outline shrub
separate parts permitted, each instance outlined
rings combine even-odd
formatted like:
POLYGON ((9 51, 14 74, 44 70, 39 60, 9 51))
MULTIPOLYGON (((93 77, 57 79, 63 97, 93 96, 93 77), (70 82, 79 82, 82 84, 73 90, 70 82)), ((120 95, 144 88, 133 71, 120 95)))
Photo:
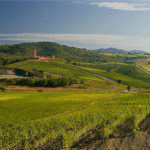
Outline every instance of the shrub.
POLYGON ((34 85, 35 86, 39 87, 43 87, 47 85, 47 79, 36 79, 34 85))
POLYGON ((64 77, 60 78, 59 86, 63 86, 64 87, 68 85, 69 85, 69 81, 68 78, 64 77))
POLYGON ((5 92, 6 90, 7 89, 3 86, 0 86, 0 91, 5 92))
POLYGON ((127 91, 128 89, 130 92, 131 88, 129 84, 127 87, 127 91))
POLYGON ((84 84, 85 80, 83 79, 81 79, 80 82, 80 84, 84 84))
POLYGON ((76 84, 77 82, 78 81, 74 78, 70 77, 69 80, 69 85, 76 84))
POLYGON ((58 85, 59 79, 57 79, 53 77, 52 77, 48 79, 47 82, 47 87, 57 87, 58 85))
POLYGON ((119 78, 118 83, 121 84, 122 80, 121 81, 119 78))
POLYGON ((24 86, 39 87, 61 87, 59 86, 63 87, 77 83, 77 82, 76 78, 69 77, 71 78, 63 77, 50 77, 48 78, 42 78, 44 79, 38 78, 28 78, 16 79, 0 80, 1 83, 4 83, 12 85, 20 85, 24 86))
POLYGON ((43 92, 43 90, 39 89, 38 92, 43 92))

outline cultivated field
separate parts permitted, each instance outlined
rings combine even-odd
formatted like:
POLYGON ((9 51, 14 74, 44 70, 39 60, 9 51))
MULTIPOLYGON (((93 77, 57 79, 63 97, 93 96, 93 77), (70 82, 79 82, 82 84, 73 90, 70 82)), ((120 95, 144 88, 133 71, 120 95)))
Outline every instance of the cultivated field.
POLYGON ((105 70, 93 68, 83 67, 79 67, 81 68, 91 72, 98 73, 96 74, 102 75, 109 78, 114 80, 116 81, 121 80, 122 83, 128 85, 135 87, 141 88, 143 87, 148 88, 150 87, 150 83, 149 83, 145 81, 139 80, 135 78, 132 78, 123 74, 115 72, 111 71, 113 72, 108 72, 105 70))
POLYGON ((47 62, 31 60, 27 60, 27 61, 16 63, 9 65, 8 66, 8 67, 12 67, 24 69, 35 69, 51 73, 58 75, 70 77, 75 77, 81 79, 82 79, 85 81, 84 85, 77 85, 73 86, 73 88, 86 89, 92 89, 99 90, 97 89, 104 91, 112 91, 120 89, 125 89, 125 86, 124 86, 110 82, 94 75, 92 75, 88 73, 73 69, 66 66, 66 64, 61 61, 57 60, 51 60, 47 62))
POLYGON ((23 149, 36 149, 38 148, 55 146, 59 149, 60 148, 67 149, 82 135, 88 133, 86 132, 95 127, 101 131, 104 137, 106 138, 115 130, 116 126, 122 123, 126 120, 132 118, 133 122, 131 125, 133 132, 137 131, 139 122, 143 119, 149 114, 150 110, 150 94, 134 94, 130 93, 126 94, 114 93, 84 92, 49 92, 45 93, 35 92, 8 92, 4 93, 1 93, 0 100, 0 148, 23 149), (52 144, 53 142, 58 144, 52 144))

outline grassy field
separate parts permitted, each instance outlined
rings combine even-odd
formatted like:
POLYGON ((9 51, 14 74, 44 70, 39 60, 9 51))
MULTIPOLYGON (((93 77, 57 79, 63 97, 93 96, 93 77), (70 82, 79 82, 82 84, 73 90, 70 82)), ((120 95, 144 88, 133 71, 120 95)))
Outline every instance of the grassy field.
POLYGON ((15 147, 25 149, 35 149, 42 145, 48 141, 52 141, 61 135, 63 137, 60 142, 63 144, 63 149, 69 149, 69 146, 75 141, 83 134, 85 134, 88 130, 97 126, 103 131, 104 137, 108 137, 108 135, 112 133, 117 125, 130 118, 134 118, 133 125, 133 133, 137 129, 138 131, 138 124, 144 117, 150 113, 150 94, 134 94, 130 93, 126 94, 112 93, 98 93, 74 92, 66 93, 62 92, 48 93, 16 93, 10 92, 8 93, 1 93, 0 102, 0 116, 1 120, 0 131, 0 148, 7 148, 7 149, 15 147), (54 115, 65 112, 68 112, 61 115, 52 116, 54 115), (80 106, 87 106, 80 109, 76 109, 82 107, 80 106), (110 96, 110 99, 104 99, 110 96), (92 104, 97 101, 99 103, 92 104), (77 111, 70 111, 75 110, 77 111))

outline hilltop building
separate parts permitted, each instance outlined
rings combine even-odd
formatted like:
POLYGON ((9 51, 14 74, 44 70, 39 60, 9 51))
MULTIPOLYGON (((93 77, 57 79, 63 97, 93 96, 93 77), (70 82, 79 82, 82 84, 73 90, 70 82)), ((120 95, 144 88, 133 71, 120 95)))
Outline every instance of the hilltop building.
POLYGON ((34 51, 34 57, 36 57, 36 48, 34 51))
POLYGON ((43 60, 52 59, 56 59, 55 56, 53 56, 49 58, 50 57, 43 57, 45 56, 40 57, 42 56, 37 56, 37 53, 36 48, 34 51, 33 58, 39 60, 43 60))

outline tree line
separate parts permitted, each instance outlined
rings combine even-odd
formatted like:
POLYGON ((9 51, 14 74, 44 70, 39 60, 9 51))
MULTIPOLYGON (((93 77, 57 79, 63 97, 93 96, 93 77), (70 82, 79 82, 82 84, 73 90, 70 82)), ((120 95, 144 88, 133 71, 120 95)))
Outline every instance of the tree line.
POLYGON ((43 79, 39 78, 25 78, 17 79, 19 78, 15 79, 1 79, 0 82, 3 83, 5 82, 5 84, 12 85, 20 85, 24 86, 37 87, 63 87, 71 85, 77 83, 77 79, 76 78, 68 77, 51 77, 43 79))
POLYGON ((14 63, 23 61, 27 59, 28 58, 20 58, 6 57, 0 57, 0 66, 3 66, 8 65, 14 63))

